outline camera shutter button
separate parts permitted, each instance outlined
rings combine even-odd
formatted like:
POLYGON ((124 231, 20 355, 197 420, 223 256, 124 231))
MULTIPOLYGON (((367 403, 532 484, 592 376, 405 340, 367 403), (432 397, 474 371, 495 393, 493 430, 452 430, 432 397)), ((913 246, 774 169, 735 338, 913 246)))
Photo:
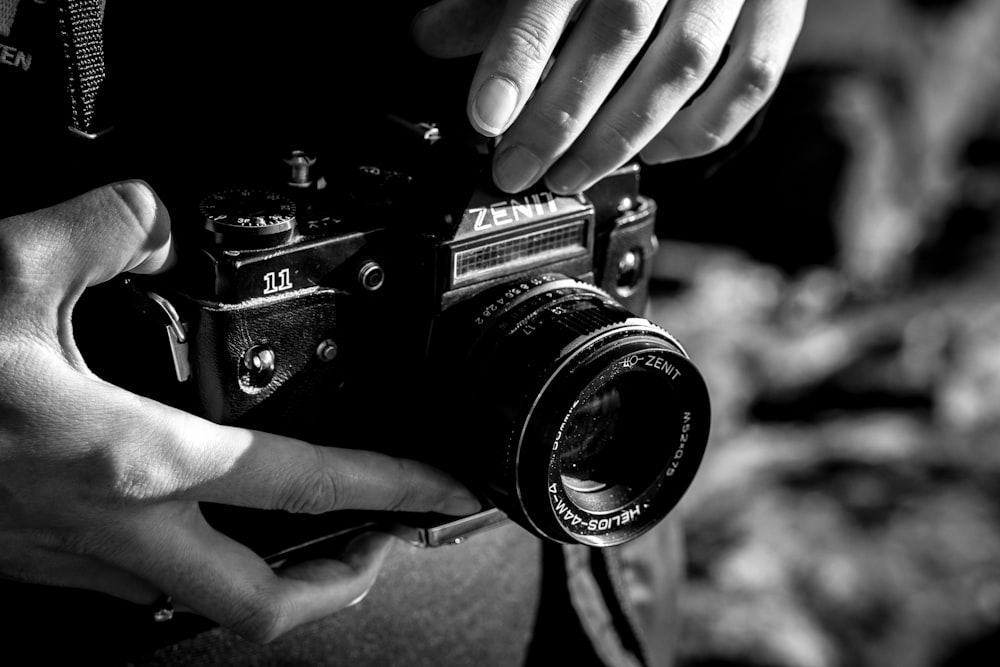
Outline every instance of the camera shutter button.
POLYGON ((305 152, 300 150, 293 150, 284 159, 285 164, 291 168, 291 172, 288 184, 293 187, 305 189, 311 187, 313 183, 310 171, 311 167, 316 163, 316 158, 312 157, 305 152))

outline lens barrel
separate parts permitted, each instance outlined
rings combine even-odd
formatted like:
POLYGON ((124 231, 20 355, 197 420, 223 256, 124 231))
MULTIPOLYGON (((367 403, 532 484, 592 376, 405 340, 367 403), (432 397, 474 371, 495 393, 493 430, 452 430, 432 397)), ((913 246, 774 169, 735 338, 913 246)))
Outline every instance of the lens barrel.
POLYGON ((704 380, 677 341, 657 326, 627 311, 603 291, 589 284, 554 274, 528 278, 475 298, 471 337, 476 342, 464 364, 463 377, 477 392, 466 407, 467 419, 455 453, 475 468, 476 478, 487 480, 489 497, 512 518, 537 534, 556 541, 605 547, 628 542, 656 525, 676 505, 692 481, 707 444, 710 418, 709 396, 704 380))

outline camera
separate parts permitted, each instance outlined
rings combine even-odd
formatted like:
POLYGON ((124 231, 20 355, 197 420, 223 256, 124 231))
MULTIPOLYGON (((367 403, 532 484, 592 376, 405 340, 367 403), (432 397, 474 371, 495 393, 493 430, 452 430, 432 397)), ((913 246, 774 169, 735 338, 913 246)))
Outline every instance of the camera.
POLYGON ((438 126, 387 116, 378 120, 384 141, 363 155, 346 155, 331 142, 289 151, 255 151, 224 169, 190 179, 169 201, 180 255, 178 268, 153 280, 129 279, 137 309, 158 333, 141 345, 162 351, 163 367, 145 366, 142 379, 119 383, 222 423, 250 427, 328 445, 367 449, 428 462, 451 473, 480 495, 486 509, 472 517, 342 511, 314 517, 210 505, 202 507, 210 522, 274 561, 362 527, 378 526, 425 546, 451 544, 507 518, 548 541, 604 547, 625 543, 654 526, 677 504, 695 475, 708 439, 710 409, 706 384, 678 341, 641 315, 648 297, 657 205, 639 192, 639 166, 625 165, 580 195, 560 196, 538 187, 512 197, 497 190, 488 177, 492 146, 438 126))

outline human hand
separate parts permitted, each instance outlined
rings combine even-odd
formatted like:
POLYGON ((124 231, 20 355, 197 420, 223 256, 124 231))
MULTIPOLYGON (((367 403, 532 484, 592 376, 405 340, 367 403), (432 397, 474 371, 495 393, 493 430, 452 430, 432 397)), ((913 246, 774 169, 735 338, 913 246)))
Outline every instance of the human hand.
POLYGON ((429 55, 448 59, 483 51, 469 94, 468 115, 475 128, 489 137, 502 134, 493 165, 494 182, 505 191, 517 193, 544 177, 548 188, 561 193, 582 191, 638 154, 646 163, 661 163, 707 154, 729 143, 773 94, 803 23, 806 0, 513 0, 440 0, 415 18, 412 31, 417 45, 429 55), (728 43, 728 58, 706 86, 728 43), (547 74, 545 70, 559 42, 566 39, 547 74), (628 67, 635 68, 615 91, 628 67))
POLYGON ((138 604, 149 604, 168 593, 179 607, 192 610, 253 640, 268 641, 302 623, 331 614, 361 598, 372 584, 388 549, 390 537, 373 533, 353 541, 338 559, 313 560, 275 571, 250 550, 211 528, 199 512, 198 501, 312 514, 347 508, 470 513, 480 508, 473 495, 445 474, 419 463, 356 450, 318 447, 283 437, 217 425, 110 385, 89 371, 74 342, 70 323, 74 305, 84 289, 126 271, 153 274, 173 262, 168 213, 146 184, 127 181, 99 189, 49 209, 0 220, 0 458, 0 576, 26 582, 98 590, 138 604))

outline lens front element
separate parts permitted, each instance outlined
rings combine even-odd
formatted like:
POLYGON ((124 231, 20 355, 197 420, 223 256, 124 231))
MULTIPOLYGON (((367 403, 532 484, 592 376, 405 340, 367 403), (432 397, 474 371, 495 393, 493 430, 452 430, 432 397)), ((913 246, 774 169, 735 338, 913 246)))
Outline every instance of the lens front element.
POLYGON ((566 493, 575 504, 594 512, 611 512, 620 510, 650 486, 667 463, 667 449, 657 446, 661 438, 655 427, 663 426, 655 417, 663 389, 657 379, 641 373, 620 375, 580 401, 572 411, 555 463, 566 493))

